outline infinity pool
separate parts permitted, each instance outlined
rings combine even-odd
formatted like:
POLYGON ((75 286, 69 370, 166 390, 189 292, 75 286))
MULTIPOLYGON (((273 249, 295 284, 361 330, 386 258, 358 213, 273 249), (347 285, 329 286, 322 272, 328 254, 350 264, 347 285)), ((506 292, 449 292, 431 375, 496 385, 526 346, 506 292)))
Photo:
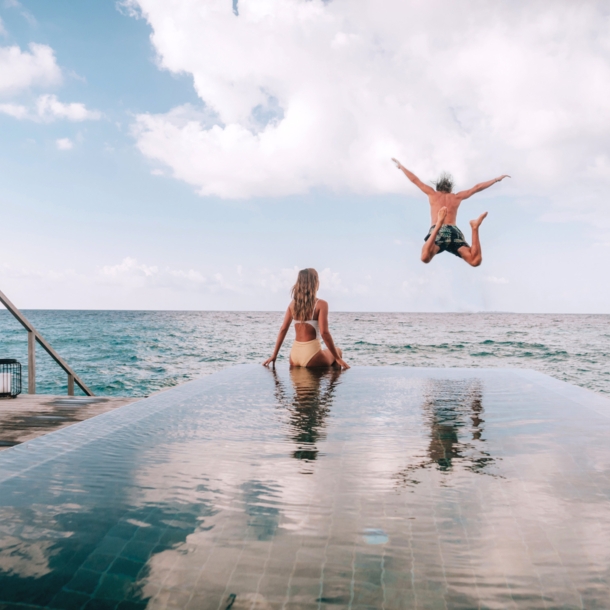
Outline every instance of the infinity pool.
POLYGON ((225 370, 0 453, 0 608, 185 609, 241 610, 345 608, 608 608, 610 602, 610 400, 530 371, 364 367, 342 373, 279 369, 275 372, 253 365, 225 370))

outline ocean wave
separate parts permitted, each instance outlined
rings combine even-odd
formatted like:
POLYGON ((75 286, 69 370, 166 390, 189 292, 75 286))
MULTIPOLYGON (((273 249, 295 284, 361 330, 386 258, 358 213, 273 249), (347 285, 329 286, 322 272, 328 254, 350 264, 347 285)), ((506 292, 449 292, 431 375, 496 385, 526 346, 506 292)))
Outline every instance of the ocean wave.
MULTIPOLYGON (((343 349, 346 360, 353 365, 461 367, 511 367, 532 368, 595 391, 610 394, 610 316, 598 315, 463 314, 331 313, 330 324, 335 342, 343 349)), ((26 314, 45 337, 98 394, 143 396, 235 364, 263 361, 271 354, 283 315, 279 312, 206 312, 30 311, 26 314)), ((0 311, 0 357, 15 358, 27 364, 27 337, 23 330, 7 311, 0 311)), ((40 348, 37 360, 37 387, 41 393, 66 394, 66 376, 40 348)), ((289 336, 278 360, 286 362, 292 340, 289 336)))

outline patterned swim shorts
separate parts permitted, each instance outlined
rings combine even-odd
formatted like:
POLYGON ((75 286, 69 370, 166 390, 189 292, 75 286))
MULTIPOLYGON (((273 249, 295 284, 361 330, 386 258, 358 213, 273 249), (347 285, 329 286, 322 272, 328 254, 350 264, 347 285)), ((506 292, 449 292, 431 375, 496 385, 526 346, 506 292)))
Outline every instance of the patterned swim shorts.
MULTIPOLYGON (((465 240, 464 235, 458 227, 454 225, 443 225, 436 236, 435 243, 440 249, 439 252, 447 251, 461 258, 458 249, 464 246, 468 247, 469 245, 465 240)), ((427 241, 435 225, 433 225, 424 240, 427 241)))

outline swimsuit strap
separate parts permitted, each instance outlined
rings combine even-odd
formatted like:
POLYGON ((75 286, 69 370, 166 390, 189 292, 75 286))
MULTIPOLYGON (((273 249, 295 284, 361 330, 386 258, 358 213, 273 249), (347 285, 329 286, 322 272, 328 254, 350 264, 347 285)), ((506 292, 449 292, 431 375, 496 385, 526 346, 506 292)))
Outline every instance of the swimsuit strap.
POLYGON ((317 321, 313 319, 315 318, 314 317, 316 308, 318 300, 319 299, 316 299, 313 309, 311 319, 313 321, 317 321))
MULTIPOLYGON (((301 321, 297 320, 296 323, 300 323, 304 324, 307 323, 311 325, 312 326, 311 322, 317 323, 319 321, 314 319, 315 312, 317 304, 319 300, 320 299, 316 299, 312 313, 311 319, 309 320, 303 320, 301 321)), ((318 335, 318 330, 314 328, 316 331, 316 335, 318 335)))

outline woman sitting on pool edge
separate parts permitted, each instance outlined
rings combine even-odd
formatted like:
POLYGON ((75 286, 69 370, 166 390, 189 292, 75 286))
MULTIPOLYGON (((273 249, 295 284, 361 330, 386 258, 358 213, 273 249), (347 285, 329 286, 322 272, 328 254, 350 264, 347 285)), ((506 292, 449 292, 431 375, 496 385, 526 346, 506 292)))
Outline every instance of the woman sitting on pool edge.
POLYGON ((335 346, 328 328, 328 303, 316 297, 319 286, 319 279, 316 270, 311 268, 299 271, 297 281, 291 290, 292 300, 288 307, 278 335, 273 355, 264 362, 264 366, 274 363, 293 319, 295 320, 295 327, 296 337, 290 353, 290 366, 298 366, 311 368, 318 367, 326 367, 336 364, 345 369, 351 368, 342 359, 342 351, 335 346), (321 349, 320 336, 324 341, 328 349, 321 349))

